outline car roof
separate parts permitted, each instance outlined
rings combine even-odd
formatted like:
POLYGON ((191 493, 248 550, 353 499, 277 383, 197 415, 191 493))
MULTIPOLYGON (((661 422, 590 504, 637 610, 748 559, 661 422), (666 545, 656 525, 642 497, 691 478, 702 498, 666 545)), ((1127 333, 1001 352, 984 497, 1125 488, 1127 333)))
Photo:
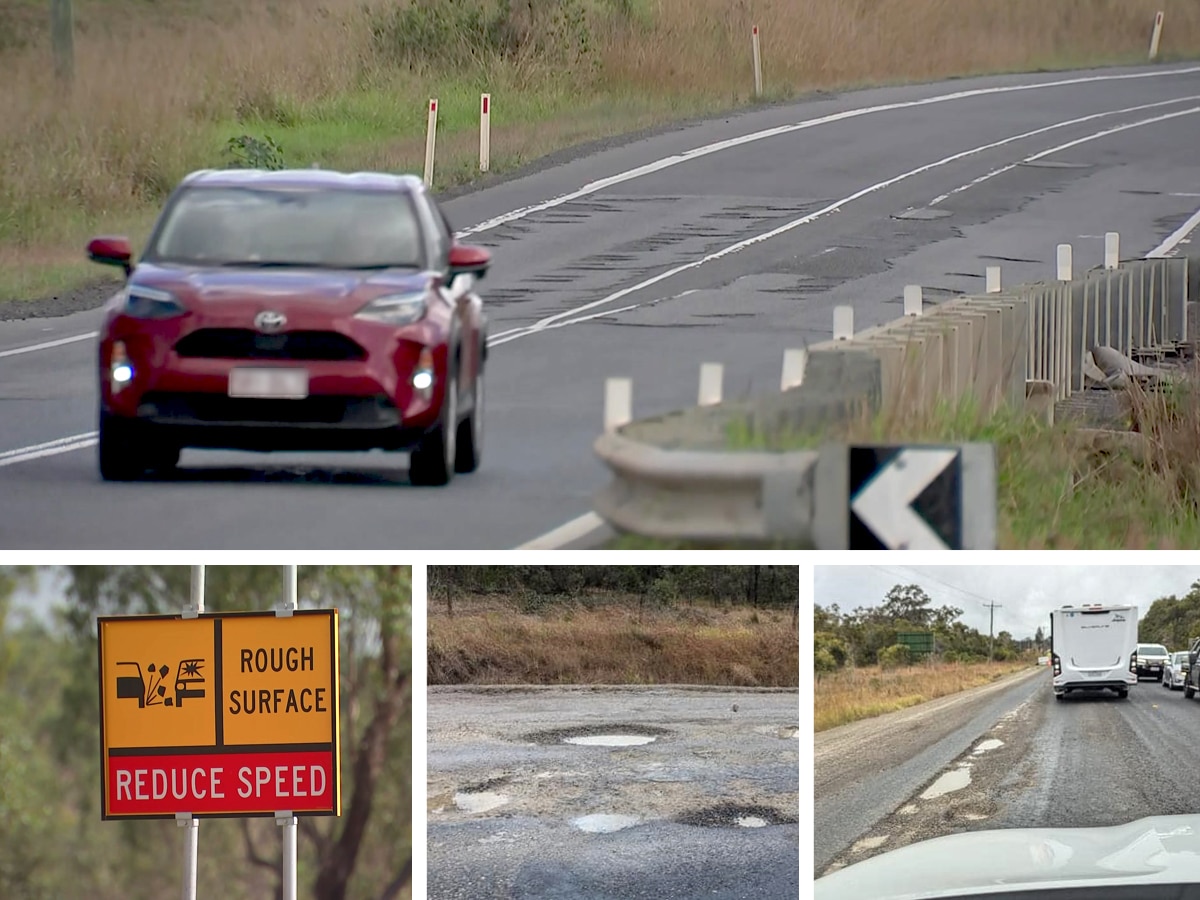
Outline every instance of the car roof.
POLYGON ((221 187, 253 187, 269 189, 325 189, 358 190, 369 192, 393 191, 411 193, 422 189, 423 181, 414 175, 373 172, 345 173, 333 170, 314 168, 310 169, 265 170, 255 169, 210 169, 193 172, 184 178, 182 184, 192 186, 221 187))

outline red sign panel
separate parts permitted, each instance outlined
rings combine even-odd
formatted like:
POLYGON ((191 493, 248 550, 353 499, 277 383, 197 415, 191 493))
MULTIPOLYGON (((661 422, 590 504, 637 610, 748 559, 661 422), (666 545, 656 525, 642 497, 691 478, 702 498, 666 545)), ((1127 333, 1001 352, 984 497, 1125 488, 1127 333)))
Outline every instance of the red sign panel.
POLYGON ((129 816, 173 815, 181 810, 200 815, 245 815, 270 810, 301 812, 327 811, 334 805, 334 759, 331 751, 283 751, 275 752, 208 753, 169 755, 125 755, 108 757, 107 786, 110 815, 129 816))

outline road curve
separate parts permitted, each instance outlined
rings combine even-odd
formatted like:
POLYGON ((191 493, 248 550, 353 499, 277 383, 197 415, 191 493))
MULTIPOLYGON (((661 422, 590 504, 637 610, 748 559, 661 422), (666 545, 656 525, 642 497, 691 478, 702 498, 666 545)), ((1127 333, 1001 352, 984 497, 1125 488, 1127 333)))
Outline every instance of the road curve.
MULTIPOLYGON (((1142 680, 1125 701, 1108 695, 1070 697, 1057 703, 1050 689, 1048 670, 1043 670, 997 694, 958 740, 935 740, 930 746, 938 756, 910 754, 904 766, 914 772, 902 792, 880 790, 873 767, 859 789, 841 793, 840 800, 850 811, 872 806, 871 823, 848 828, 849 818, 831 804, 832 795, 817 790, 817 807, 839 832, 837 841, 818 842, 817 874, 918 841, 961 831, 1001 828, 1063 828, 1118 825, 1149 816, 1195 813, 1200 797, 1190 762, 1200 735, 1200 701, 1187 699, 1151 680, 1142 680)), ((930 730, 940 730, 954 714, 934 709, 925 721, 930 730)))
POLYGON ((1143 255, 1171 238, 1171 253, 1186 250, 1188 234, 1175 234, 1200 205, 1194 150, 1200 131, 1200 66, 1182 65, 965 80, 831 95, 721 118, 617 146, 450 200, 446 208, 456 228, 496 251, 496 267, 482 287, 493 329, 484 469, 441 490, 409 487, 403 456, 307 456, 185 452, 181 474, 167 483, 109 484, 99 482, 95 459, 94 310, 63 318, 0 322, 0 544, 8 548, 337 549, 508 549, 588 513, 591 495, 607 477, 590 450, 602 420, 603 380, 615 374, 634 378, 634 415, 650 415, 694 404, 700 362, 724 362, 726 397, 776 389, 784 349, 830 336, 833 305, 852 303, 859 328, 899 316, 904 283, 921 283, 933 303, 951 293, 982 290, 985 266, 1000 262, 1006 283, 1048 277, 1059 241, 1075 244, 1077 268, 1101 263, 1104 231, 1120 231, 1123 256, 1143 255))

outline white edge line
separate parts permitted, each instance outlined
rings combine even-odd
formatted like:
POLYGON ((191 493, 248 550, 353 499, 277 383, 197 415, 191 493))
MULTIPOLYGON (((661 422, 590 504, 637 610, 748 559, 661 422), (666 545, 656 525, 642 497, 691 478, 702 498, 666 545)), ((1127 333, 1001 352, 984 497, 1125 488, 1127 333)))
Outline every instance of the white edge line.
POLYGON ((6 358, 42 350, 50 349, 98 337, 98 332, 87 333, 40 343, 32 345, 23 346, 8 350, 0 351, 0 358, 6 358))
POLYGON ((912 100, 846 110, 811 119, 779 126, 705 145, 594 181, 570 192, 502 214, 457 232, 456 237, 461 238, 495 228, 637 178, 660 171, 703 156, 762 140, 825 124, 857 118, 873 114, 984 96, 1102 82, 1178 76, 1200 72, 1200 65, 1177 69, 1080 77, 1047 82, 1039 82, 974 89, 912 100))
POLYGON ((607 525, 595 512, 589 512, 558 527, 516 548, 518 550, 548 550, 559 549, 577 540, 598 529, 607 525))
POLYGON ((20 452, 10 451, 10 455, 0 458, 0 467, 5 467, 28 461, 67 453, 89 448, 98 444, 97 438, 92 437, 70 443, 63 441, 49 442, 49 445, 39 445, 44 449, 24 448, 20 452))
POLYGON ((1200 210, 1198 210, 1174 232, 1157 247, 1147 254, 1145 258, 1164 258, 1170 255, 1177 245, 1186 239, 1190 234, 1200 223, 1200 210))
MULTIPOLYGON (((1041 151, 1025 158, 1017 163, 1009 164, 993 170, 931 200, 927 205, 933 207, 953 196, 1018 167, 1080 144, 1106 136, 1110 134, 1169 118, 1176 114, 1139 121, 1088 135, 1082 138, 1041 151)), ((1200 100, 1200 94, 1191 96, 1104 112, 1058 123, 1046 129, 1047 131, 1078 124, 1104 117, 1146 110, 1175 104, 1200 100)), ((1196 110, 1188 110, 1181 114, 1188 114, 1196 110)))

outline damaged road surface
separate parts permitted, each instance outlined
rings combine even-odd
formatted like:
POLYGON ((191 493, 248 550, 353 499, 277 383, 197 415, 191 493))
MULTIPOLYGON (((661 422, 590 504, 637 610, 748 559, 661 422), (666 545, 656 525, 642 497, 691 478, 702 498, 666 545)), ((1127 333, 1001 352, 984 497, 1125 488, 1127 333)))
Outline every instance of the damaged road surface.
MULTIPOLYGON (((1011 828, 1067 828, 1119 825, 1147 816, 1192 813, 1200 803, 1200 786, 1187 762, 1200 736, 1197 702, 1143 679, 1123 700, 1109 694, 1071 696, 1056 704, 1045 668, 974 692, 965 692, 949 707, 931 703, 909 709, 902 729, 888 715, 873 722, 892 733, 891 748, 903 748, 893 760, 863 760, 856 791, 847 780, 837 800, 849 810, 871 808, 874 814, 852 827, 830 807, 831 792, 822 790, 823 771, 833 771, 837 760, 854 759, 853 748, 832 731, 817 736, 817 876, 918 841, 968 831, 1011 828), (838 756, 822 759, 822 743, 838 744, 838 756), (822 809, 832 828, 822 828, 822 809), (904 783, 902 796, 891 788, 904 783), (915 766, 915 778, 904 771, 915 766)), ((872 737, 866 731, 854 735, 855 742, 872 737)))
POLYGON ((541 900, 616 900, 620 898, 787 898, 798 896, 799 696, 796 690, 671 687, 526 687, 466 688, 430 687, 428 719, 428 897, 434 900, 483 897, 541 900))

